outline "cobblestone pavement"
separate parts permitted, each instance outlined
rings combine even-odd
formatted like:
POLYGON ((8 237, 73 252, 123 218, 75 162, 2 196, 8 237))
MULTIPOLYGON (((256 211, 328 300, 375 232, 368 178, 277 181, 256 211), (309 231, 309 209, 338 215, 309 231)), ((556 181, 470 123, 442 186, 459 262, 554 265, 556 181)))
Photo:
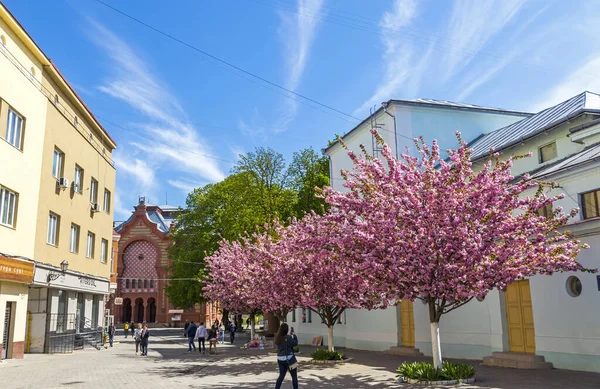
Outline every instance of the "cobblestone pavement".
MULTIPOLYGON (((181 332, 170 329, 153 329, 151 335, 148 357, 136 356, 132 340, 117 336, 118 343, 114 347, 98 351, 94 349, 78 351, 68 355, 28 355, 22 360, 11 360, 0 362, 0 389, 80 388, 110 389, 127 388, 228 388, 251 389, 273 388, 277 375, 276 358, 265 351, 240 350, 238 346, 247 339, 248 334, 240 334, 236 340, 237 346, 219 345, 219 354, 209 356, 187 352, 186 339, 181 336, 181 332)), ((370 388, 406 388, 410 386, 396 384, 394 369, 403 361, 401 357, 385 355, 381 353, 350 350, 342 350, 354 361, 336 365, 315 365, 305 364, 312 347, 302 347, 303 353, 298 356, 301 363, 299 375, 301 388, 365 389, 370 388)), ((600 374, 559 370, 545 371, 529 371, 486 367, 477 364, 477 380, 476 384, 455 386, 462 389, 481 388, 499 389, 510 388, 524 389, 581 388, 600 388, 600 374)), ((282 388, 292 388, 289 375, 282 388)))

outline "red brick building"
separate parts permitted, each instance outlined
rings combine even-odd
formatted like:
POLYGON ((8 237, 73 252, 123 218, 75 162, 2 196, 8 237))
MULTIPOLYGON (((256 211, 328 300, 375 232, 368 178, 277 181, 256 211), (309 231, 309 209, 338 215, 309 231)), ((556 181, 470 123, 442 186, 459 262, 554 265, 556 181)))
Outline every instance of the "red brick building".
MULTIPOLYGON (((170 229, 174 227, 174 222, 177 215, 181 211, 178 207, 146 205, 144 198, 140 198, 138 205, 134 207, 135 211, 127 221, 116 225, 115 230, 120 236, 117 253, 118 257, 117 268, 117 289, 116 296, 123 298, 123 304, 114 307, 115 323, 132 322, 130 321, 176 325, 187 320, 199 321, 207 319, 207 306, 198 304, 192 309, 181 310, 171 305, 164 286, 168 283, 170 261, 168 257, 168 249, 172 243, 168 235, 170 229)), ((211 317, 215 315, 211 312, 211 317)))

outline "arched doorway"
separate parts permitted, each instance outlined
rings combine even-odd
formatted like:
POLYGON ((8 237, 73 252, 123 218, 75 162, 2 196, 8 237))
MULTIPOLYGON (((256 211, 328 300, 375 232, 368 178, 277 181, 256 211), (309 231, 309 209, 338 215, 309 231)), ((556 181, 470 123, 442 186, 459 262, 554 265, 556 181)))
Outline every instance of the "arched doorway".
POLYGON ((154 298, 150 298, 149 297, 147 306, 148 308, 148 322, 151 323, 155 323, 156 321, 156 303, 154 298))
POLYGON ((131 299, 127 298, 123 300, 122 317, 123 323, 127 323, 131 322, 132 318, 132 312, 131 299))
POLYGON ((135 300, 136 312, 136 321, 137 323, 141 323, 145 321, 144 318, 144 304, 143 299, 139 298, 135 300))

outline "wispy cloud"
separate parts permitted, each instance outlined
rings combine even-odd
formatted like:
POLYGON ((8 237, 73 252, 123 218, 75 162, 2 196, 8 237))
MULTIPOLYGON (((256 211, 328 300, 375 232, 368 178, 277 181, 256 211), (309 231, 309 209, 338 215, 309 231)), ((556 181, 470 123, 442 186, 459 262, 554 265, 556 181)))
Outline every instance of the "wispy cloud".
POLYGON ((187 181, 177 180, 168 180, 167 182, 172 186, 178 189, 179 189, 186 194, 190 193, 191 192, 195 189, 201 186, 200 184, 195 184, 187 181))
POLYGON ((446 66, 446 79, 450 79, 458 72, 467 67, 484 46, 510 23, 524 4, 526 0, 499 0, 493 1, 466 0, 455 2, 449 22, 448 30, 446 36, 451 47, 447 52, 444 62, 446 66))
MULTIPOLYGON (((391 98, 393 94, 397 93, 409 78, 413 78, 413 88, 418 89, 418 84, 417 79, 420 79, 422 73, 426 65, 426 61, 420 63, 421 66, 413 67, 414 51, 412 45, 401 39, 394 32, 411 24, 418 14, 418 0, 396 0, 391 11, 385 12, 380 22, 381 33, 383 34, 382 40, 385 47, 385 51, 383 55, 383 59, 385 70, 384 74, 373 95, 362 104, 353 114, 359 115, 372 106, 380 103, 391 98)), ((428 54, 424 55, 424 59, 429 57, 432 51, 428 50, 428 54)))
MULTIPOLYGON (((284 55, 286 59, 287 75, 285 82, 285 87, 293 91, 297 90, 302 80, 310 54, 319 24, 319 18, 313 16, 322 12, 323 8, 324 0, 297 0, 297 13, 291 15, 280 11, 281 25, 279 31, 280 36, 284 46, 284 55)), ((298 102, 291 99, 286 99, 279 115, 279 119, 273 127, 272 131, 278 133, 287 130, 288 125, 293 121, 297 113, 298 107, 298 102)))
POLYGON ((600 74, 600 52, 597 52, 573 71, 565 78, 556 85, 551 88, 549 92, 544 93, 544 97, 531 106, 532 112, 537 112, 541 110, 557 104, 584 91, 600 92, 600 79, 597 74, 600 74))
POLYGON ((89 19, 89 36, 110 57, 110 76, 97 88, 102 92, 124 102, 144 115, 145 119, 141 122, 127 124, 142 130, 148 135, 148 139, 141 138, 129 143, 136 158, 118 152, 115 158, 118 169, 135 178, 143 190, 152 191, 153 187, 150 181, 155 175, 155 171, 163 169, 178 177, 173 179, 185 179, 193 181, 218 181, 225 177, 217 161, 209 156, 213 154, 210 147, 195 128, 189 124, 186 113, 176 98, 151 70, 140 54, 136 52, 125 42, 104 26, 89 19), (164 144, 176 146, 169 147, 164 144))

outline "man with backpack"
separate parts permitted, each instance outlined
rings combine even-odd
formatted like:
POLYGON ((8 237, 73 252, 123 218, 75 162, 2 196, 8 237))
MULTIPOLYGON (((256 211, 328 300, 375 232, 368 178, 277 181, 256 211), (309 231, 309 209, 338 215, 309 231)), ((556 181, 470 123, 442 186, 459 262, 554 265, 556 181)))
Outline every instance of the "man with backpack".
POLYGON ((126 322, 124 325, 125 340, 126 339, 127 339, 129 328, 129 324, 126 322))
POLYGON ((194 351, 196 351, 196 347, 194 342, 195 340, 195 336, 197 331, 197 327, 193 320, 191 322, 187 329, 185 330, 184 335, 188 337, 188 352, 192 352, 192 347, 194 351))

